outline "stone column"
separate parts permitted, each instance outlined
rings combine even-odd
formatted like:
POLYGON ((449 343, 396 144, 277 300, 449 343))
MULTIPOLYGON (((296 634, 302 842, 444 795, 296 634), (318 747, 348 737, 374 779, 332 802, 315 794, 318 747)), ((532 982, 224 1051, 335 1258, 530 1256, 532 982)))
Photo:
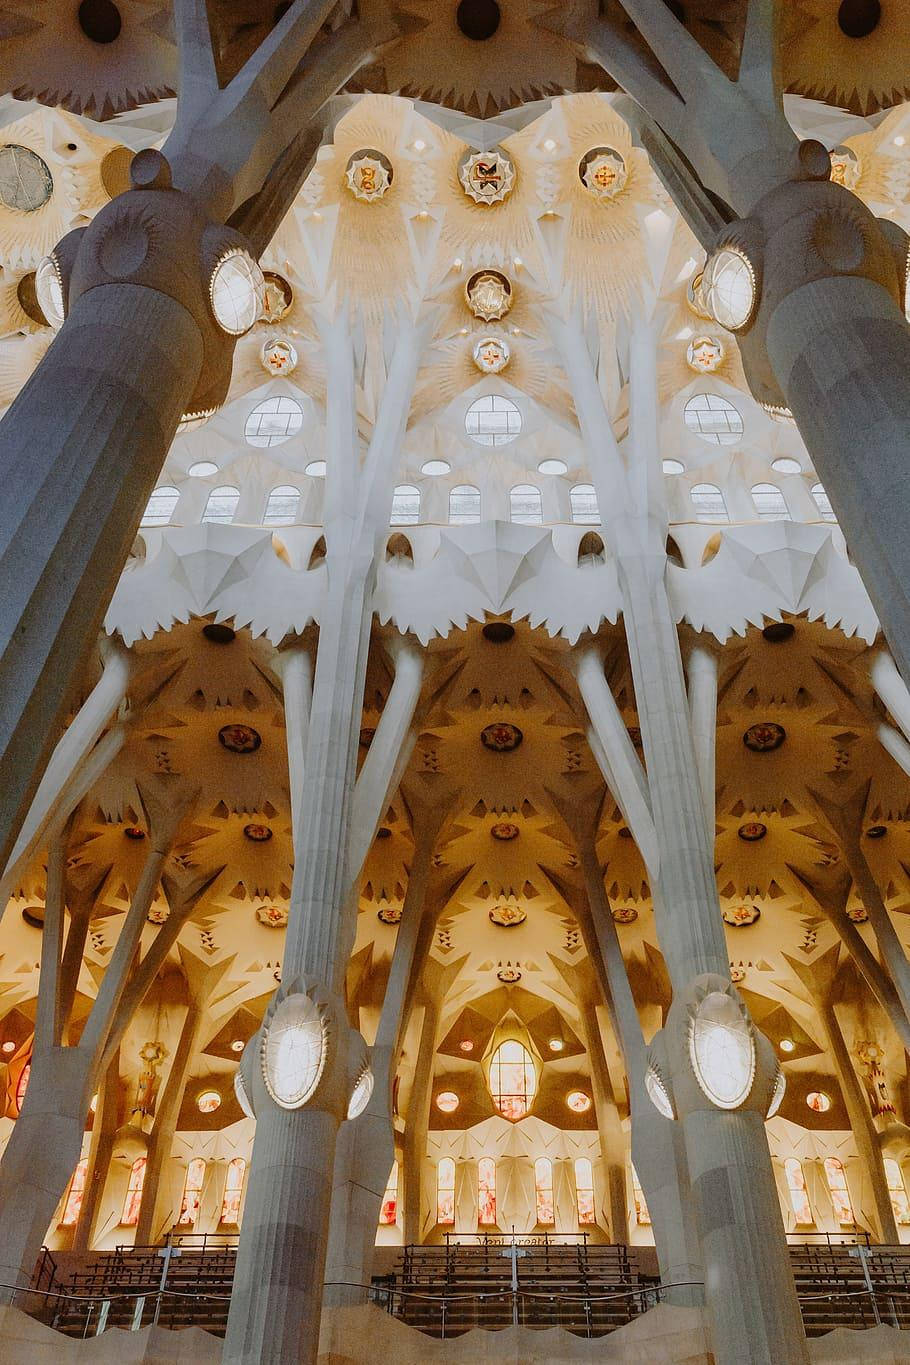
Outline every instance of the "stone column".
POLYGON ((281 987, 241 1064, 257 1126, 224 1353, 225 1365, 276 1365, 289 1360, 316 1361, 337 1131, 347 1112, 355 1078, 348 1075, 349 1059, 364 1044, 350 1027, 342 995, 350 938, 350 848, 357 752, 371 623, 371 598, 377 537, 389 522, 394 462, 400 450, 420 354, 420 334, 415 326, 400 327, 370 444, 362 468, 354 429, 353 352, 344 315, 323 324, 328 368, 326 529, 328 590, 322 612, 305 759, 306 768, 281 987), (309 1095, 294 1108, 281 1107, 267 1088, 258 1050, 271 1022, 303 995, 326 1021, 322 1046, 323 1067, 309 1095))
POLYGON ((686 668, 691 728, 697 768, 704 806, 706 828, 713 845, 716 819, 715 766, 719 659, 717 649, 707 640, 699 637, 689 643, 686 653, 686 668))
POLYGON ((414 1077, 408 1105, 404 1138, 402 1171, 404 1241, 406 1245, 418 1244, 421 1238, 422 1170, 426 1152, 433 1070, 440 1010, 438 1003, 429 993, 423 993, 423 1016, 414 1077))
MULTIPOLYGON (((630 339, 630 434, 625 452, 617 447, 589 355, 577 329, 557 320, 554 331, 566 365, 602 513, 604 537, 616 559, 626 636, 644 749, 648 791, 659 856, 659 878, 654 903, 656 925, 675 999, 662 1034, 663 1066, 675 1090, 674 1113, 684 1137, 705 1271, 705 1291, 717 1362, 805 1362, 808 1357, 763 1124, 775 1064, 770 1047, 745 1020, 741 1004, 729 981, 728 954, 714 876, 713 837, 709 838, 676 626, 666 590, 666 517, 660 473, 655 327, 645 319, 633 326, 630 339), (691 1017, 707 995, 724 996, 743 1021, 757 1058, 755 1081, 740 1108, 727 1110, 713 1104, 690 1063, 687 1036, 691 1017)), ((589 686, 578 673, 585 705, 606 687, 588 673, 589 686)))

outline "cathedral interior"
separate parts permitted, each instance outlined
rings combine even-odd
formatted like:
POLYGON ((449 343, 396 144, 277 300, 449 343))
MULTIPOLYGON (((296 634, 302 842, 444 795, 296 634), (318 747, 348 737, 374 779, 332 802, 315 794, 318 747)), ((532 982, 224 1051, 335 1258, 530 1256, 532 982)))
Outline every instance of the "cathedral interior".
POLYGON ((906 0, 569 0, 555 8, 529 0, 293 0, 2 0, 0 36, 0 786, 0 1361, 367 1362, 381 1346, 397 1361, 910 1362, 910 544, 905 529, 910 198, 910 3, 906 0), (774 87, 777 111, 757 143, 750 119, 774 87))

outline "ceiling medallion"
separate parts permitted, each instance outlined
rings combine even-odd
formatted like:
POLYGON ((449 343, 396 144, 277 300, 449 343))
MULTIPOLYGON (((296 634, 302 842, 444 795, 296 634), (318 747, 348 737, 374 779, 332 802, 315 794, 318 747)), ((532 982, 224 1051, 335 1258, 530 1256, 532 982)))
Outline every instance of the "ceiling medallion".
POLYGON ((763 822, 754 821, 752 822, 747 822, 740 826, 737 832, 740 839, 747 842, 755 842, 764 838, 767 833, 767 827, 763 822))
POLYGON ((145 831, 137 826, 126 826, 123 831, 126 838, 135 841, 142 841, 145 837, 145 831))
POLYGON ((853 190, 858 183, 861 173, 861 163, 855 152, 846 145, 838 145, 831 149, 829 154, 831 165, 830 180, 834 183, 841 185, 848 189, 853 190))
POLYGON ((743 743, 750 750, 754 752, 768 752, 778 749, 784 742, 786 738, 786 731, 780 724, 773 722, 759 722, 749 727, 743 734, 743 743))
POLYGON ((700 373, 710 373, 716 371, 724 361, 725 353, 723 345, 719 339, 706 335, 698 335, 687 346, 686 358, 688 366, 693 370, 700 373))
POLYGON ((518 906, 506 905, 499 905, 492 908, 488 913, 488 917, 491 923, 497 926, 506 928, 516 927, 524 923, 527 919, 527 912, 518 906))
POLYGON ((259 923, 269 928, 284 928, 288 922, 288 911, 283 907, 272 905, 261 905, 256 908, 256 918, 259 923))
POLYGON ((472 352, 474 363, 478 369, 485 373, 498 373, 505 369, 509 362, 511 353, 508 343, 503 339, 495 337, 485 337, 475 344, 472 352))
POLYGON ((291 342, 284 338, 270 335, 263 343, 260 353, 260 362, 267 373, 277 377, 288 375, 296 369, 298 362, 298 352, 291 342))
POLYGON ((353 153, 348 161, 345 173, 345 178, 349 189, 355 198, 363 202, 374 202, 384 197, 391 185, 394 175, 392 164, 382 153, 374 149, 362 149, 353 153))
POLYGON ((481 741, 485 748, 497 752, 508 752, 516 750, 521 744, 523 739, 523 733, 517 726, 506 722, 496 722, 485 727, 481 732, 481 741))
POLYGON ((519 836, 519 828, 516 824, 509 822, 498 822, 491 827, 490 832, 492 838, 501 841, 510 841, 519 836))
POLYGON ((868 913, 864 906, 854 906, 847 909, 847 916, 853 923, 868 923, 868 913))
POLYGON ((483 269, 472 274, 467 281, 465 288, 466 301, 474 316, 486 322, 499 320, 507 314, 513 303, 513 291, 511 283, 505 275, 494 269, 483 269))
POLYGON ((286 316, 293 304, 293 289, 285 278, 276 272, 267 270, 263 272, 264 284, 263 303, 261 320, 270 323, 278 322, 286 316))
POLYGON ((273 836, 273 831, 268 825, 260 823, 248 823, 243 828, 243 833, 245 837, 251 841, 260 843, 269 841, 273 836))
POLYGON ((579 163, 578 172, 580 180, 591 195, 600 200, 610 200, 621 192, 627 181, 628 173, 625 161, 621 154, 613 148, 605 147, 597 147, 588 151, 579 163))
POLYGON ((515 179, 515 166, 507 155, 499 149, 494 148, 488 151, 467 152, 459 162, 458 175, 465 192, 476 204, 488 206, 504 201, 511 192, 515 179))
POLYGON ((169 908, 166 906, 152 906, 148 912, 146 918, 149 923, 160 925, 166 922, 169 917, 169 908))
POLYGON ((377 917, 380 922, 387 925, 396 925, 400 923, 402 918, 402 907, 388 905, 380 908, 377 912, 377 917))
POLYGON ((730 979, 733 984, 739 984, 744 981, 746 974, 746 969, 742 966, 731 966, 730 971, 730 979))
POLYGON ((231 753, 244 754, 255 752, 261 746, 261 737, 255 729, 245 724, 237 723, 224 726, 218 732, 219 743, 231 753))
POLYGON ((522 974, 518 967, 513 967, 509 965, 498 970, 497 975, 498 980, 504 984, 515 984, 521 980, 522 974))
POLYGON ((760 918, 761 912, 757 905, 745 903, 723 908, 723 918, 725 923, 733 927, 746 927, 754 923, 760 918))
POLYGON ((611 911, 611 916, 615 923, 620 924, 629 924, 635 922, 638 917, 638 910, 633 906, 616 906, 611 911))

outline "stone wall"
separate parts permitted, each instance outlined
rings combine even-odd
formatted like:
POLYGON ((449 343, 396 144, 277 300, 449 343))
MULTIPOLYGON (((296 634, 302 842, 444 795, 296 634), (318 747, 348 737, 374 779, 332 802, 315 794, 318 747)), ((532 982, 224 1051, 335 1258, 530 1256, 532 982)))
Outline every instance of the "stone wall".
MULTIPOLYGON (((455 1365, 568 1365, 572 1362, 601 1362, 616 1365, 713 1365, 700 1310, 660 1306, 608 1336, 586 1341, 558 1329, 543 1331, 515 1327, 494 1333, 477 1330, 450 1341, 437 1341, 409 1328, 375 1307, 328 1309, 323 1316, 319 1365, 372 1365, 380 1356, 401 1365, 422 1365, 426 1362, 455 1365)), ((219 1365, 222 1341, 196 1328, 174 1331, 149 1326, 136 1333, 115 1329, 84 1341, 67 1338, 15 1308, 0 1307, 0 1365, 167 1365, 219 1365)), ((887 1326, 865 1332, 837 1331, 810 1343, 811 1365, 910 1365, 910 1336, 887 1326)))

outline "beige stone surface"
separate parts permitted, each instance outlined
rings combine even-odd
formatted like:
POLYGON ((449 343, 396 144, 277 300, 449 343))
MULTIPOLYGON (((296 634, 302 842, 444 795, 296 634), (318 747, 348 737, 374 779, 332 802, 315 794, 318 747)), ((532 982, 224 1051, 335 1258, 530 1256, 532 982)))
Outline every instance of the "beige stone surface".
MULTIPOLYGON (((496 1333, 477 1330, 445 1343, 426 1336, 372 1306, 327 1310, 323 1317, 319 1365, 374 1365, 379 1357, 399 1365, 424 1365, 424 1361, 452 1365, 565 1365, 575 1362, 603 1362, 613 1365, 714 1365, 699 1310, 661 1305, 606 1338, 586 1340, 557 1329, 510 1328, 496 1333)), ((177 1332, 149 1326, 136 1333, 115 1329, 83 1341, 65 1337, 17 1309, 0 1306, 0 1365, 113 1365, 219 1365, 222 1342, 196 1327, 177 1332)), ((885 1326, 864 1332, 841 1329, 810 1342, 811 1365, 910 1365, 910 1334, 885 1326)))

